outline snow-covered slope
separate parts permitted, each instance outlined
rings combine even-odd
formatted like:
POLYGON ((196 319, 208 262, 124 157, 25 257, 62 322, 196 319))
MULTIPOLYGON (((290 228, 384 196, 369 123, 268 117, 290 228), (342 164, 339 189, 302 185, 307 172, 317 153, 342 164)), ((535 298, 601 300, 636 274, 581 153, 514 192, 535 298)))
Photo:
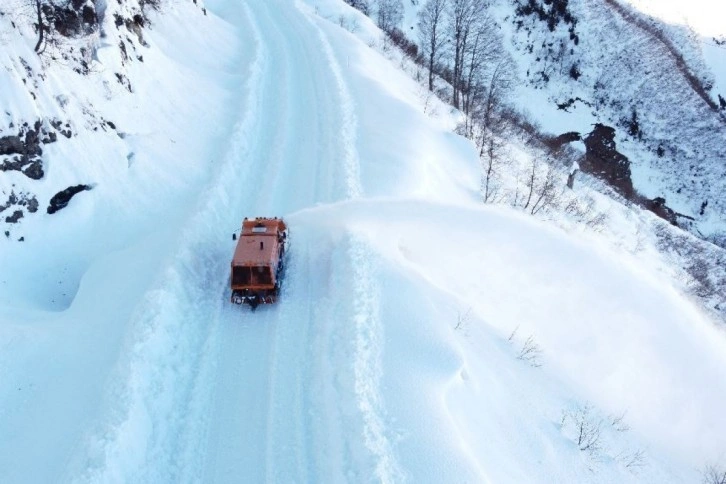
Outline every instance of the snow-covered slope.
MULTIPOLYGON (((615 127, 617 148, 630 158, 634 188, 647 198, 663 197, 676 212, 693 218, 693 232, 717 241, 721 239, 726 218, 723 182, 726 134, 726 100, 722 106, 719 101, 726 96, 725 50, 718 44, 714 32, 709 35, 690 30, 685 25, 672 25, 642 13, 625 2, 614 0, 574 0, 563 3, 569 17, 557 17, 552 31, 535 15, 517 15, 515 7, 528 2, 504 0, 496 3, 500 23, 514 49, 522 79, 526 81, 519 93, 520 102, 542 126, 544 130, 557 134, 572 131, 587 135, 595 122, 615 127)), ((711 14, 717 18, 723 10, 722 5, 713 5, 711 14)), ((692 223, 682 217, 682 224, 687 226, 692 223)), ((662 11, 662 5, 648 11, 662 11)))
MULTIPOLYGON (((650 249, 631 254, 618 237, 555 227, 511 209, 479 204, 479 161, 471 144, 451 132, 457 117, 435 99, 422 99, 420 86, 372 48, 381 36, 367 18, 337 0, 208 1, 206 17, 192 2, 169 1, 143 36, 150 47, 129 78, 136 91, 111 95, 102 111, 126 136, 74 138, 50 159, 60 163, 88 153, 117 153, 107 165, 78 160, 73 173, 96 186, 57 214, 24 219, 25 242, 4 244, 0 260, 0 482, 12 482, 693 482, 702 466, 722 458, 726 443, 720 403, 726 395, 726 336, 680 292, 667 267, 650 249), (249 215, 283 215, 290 224, 292 242, 283 295, 279 304, 252 312, 228 303, 227 283, 232 231, 249 215), (599 438, 588 447, 578 436, 580 425, 599 438)), ((69 95, 94 82, 62 78, 57 89, 69 95)), ((615 222, 631 223, 620 211, 615 222)))
POLYGON ((0 135, 13 135, 24 122, 32 126, 37 122, 54 133, 53 120, 61 120, 60 132, 67 128, 69 138, 58 132, 55 142, 40 145, 40 163, 46 175, 35 180, 16 170, 2 172, 0 183, 3 230, 9 240, 23 242, 9 245, 2 255, 4 271, 0 301, 52 310, 66 308, 72 300, 81 276, 93 259, 112 248, 120 248, 170 215, 165 205, 183 203, 209 177, 208 166, 219 155, 206 149, 212 143, 220 144, 229 127, 220 126, 213 114, 218 113, 231 94, 225 81, 231 33, 221 21, 205 16, 199 7, 187 1, 168 8, 167 20, 142 37, 145 45, 140 45, 136 33, 115 21, 136 15, 131 2, 109 2, 99 32, 80 39, 68 39, 66 44, 80 44, 95 52, 86 74, 76 72, 78 61, 40 57, 33 51, 34 39, 21 9, 3 6, 9 13, 1 18, 7 43, 2 50, 3 71, 0 80, 6 105, 0 135), (47 214, 52 197, 66 188, 84 184, 93 190, 73 196, 69 209, 47 214), (35 201, 35 210, 5 201, 14 194, 35 201), (124 60, 116 42, 126 42, 126 53, 137 49, 139 58, 124 60), (19 209, 23 216, 17 223, 8 224, 4 217, 19 209), (193 26, 200 24, 217 34, 209 38, 193 26), (177 38, 179 31, 198 32, 196 38, 177 38), (220 57, 206 56, 209 50, 220 51, 220 57))

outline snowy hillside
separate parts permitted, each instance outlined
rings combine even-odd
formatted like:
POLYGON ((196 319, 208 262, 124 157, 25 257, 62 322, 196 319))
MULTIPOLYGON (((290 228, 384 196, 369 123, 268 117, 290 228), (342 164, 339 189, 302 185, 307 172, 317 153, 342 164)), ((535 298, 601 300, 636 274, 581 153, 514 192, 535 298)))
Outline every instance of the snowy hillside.
MULTIPOLYGON (((454 133, 463 117, 416 81, 416 66, 388 43, 369 17, 339 0, 165 0, 154 9, 146 2, 93 2, 100 25, 60 41, 84 54, 61 61, 35 52, 37 33, 23 10, 1 6, 2 67, 0 90, 7 116, 0 139, 18 149, 14 136, 33 148, 3 154, 0 163, 22 164, 0 173, 5 230, 0 255, 0 482, 672 482, 698 482, 709 465, 717 472, 726 467, 726 424, 721 403, 726 397, 726 335, 702 300, 689 295, 681 267, 659 245, 664 237, 688 239, 679 248, 705 243, 613 195, 595 178, 583 178, 548 210, 482 202, 482 163, 476 144, 454 133), (252 310, 229 304, 229 263, 235 244, 231 237, 245 215, 283 216, 290 227, 291 246, 280 303, 252 310), (57 192, 86 185, 54 213, 47 210, 57 192)), ((502 189, 519 185, 518 164, 536 174, 539 151, 514 132, 506 143, 512 160, 498 180, 502 189)), ((564 188, 568 173, 546 172, 564 188)))
MULTIPOLYGON (((726 217, 723 182, 726 134, 726 101, 720 104, 726 93, 726 76, 723 61, 725 51, 721 51, 719 62, 713 62, 704 54, 717 47, 712 37, 704 37, 681 26, 672 26, 646 16, 617 1, 583 1, 570 1, 567 10, 572 20, 558 19, 553 33, 533 15, 520 16, 512 23, 502 22, 503 26, 514 25, 511 35, 518 55, 525 54, 521 68, 530 86, 526 98, 542 100, 527 107, 533 116, 542 122, 544 128, 559 134, 572 130, 586 136, 595 122, 615 127, 617 148, 631 160, 633 185, 648 198, 663 197, 675 211, 694 218, 695 231, 720 239, 726 217), (545 96, 530 93, 532 88, 543 91, 545 96)), ((680 222, 686 226, 690 222, 683 217, 680 222)))

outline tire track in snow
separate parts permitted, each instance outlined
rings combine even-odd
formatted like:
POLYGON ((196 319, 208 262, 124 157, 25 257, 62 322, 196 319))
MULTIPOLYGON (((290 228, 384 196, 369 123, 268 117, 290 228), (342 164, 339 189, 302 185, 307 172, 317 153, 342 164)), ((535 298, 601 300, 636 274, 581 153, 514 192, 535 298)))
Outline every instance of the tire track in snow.
MULTIPOLYGON (((283 300, 279 310, 258 310, 253 319, 228 306, 225 296, 229 253, 218 241, 228 239, 227 229, 242 208, 270 209, 278 201, 268 197, 258 201, 244 189, 261 181, 270 193, 279 191, 282 154, 274 156, 272 174, 262 158, 266 141, 288 137, 280 131, 265 139, 265 124, 259 120, 274 115, 275 102, 267 81, 275 81, 270 65, 272 53, 249 5, 241 5, 255 42, 255 58, 250 69, 245 115, 234 128, 231 145, 217 177, 182 230, 174 260, 138 312, 133 348, 121 374, 120 404, 112 406, 120 414, 96 436, 98 460, 91 463, 87 481, 186 482, 213 479, 291 480, 316 481, 310 458, 309 396, 301 382, 309 373, 309 356, 303 345, 310 340, 315 311, 311 299, 321 296, 319 292, 304 292, 289 299, 308 300, 293 311, 283 300), (210 427, 231 426, 213 441, 210 427), (293 449, 279 449, 288 431, 293 449), (290 383, 298 384, 290 393, 283 388, 290 383), (246 442, 257 437, 267 438, 266 442, 246 442), (257 452, 267 449, 263 461, 257 452), (290 324, 302 325, 291 333, 290 324), (240 436, 230 431, 242 429, 240 436), (243 354, 252 348, 254 355, 243 354)), ((385 483, 399 478, 393 451, 386 433, 385 408, 380 394, 382 335, 370 252, 362 240, 351 238, 348 250, 353 271, 355 344, 353 362, 354 396, 363 421, 362 440, 375 462, 375 477, 385 483)), ((344 197, 355 198, 362 195, 355 104, 327 37, 309 16, 305 16, 315 29, 334 77, 342 120, 339 132, 330 126, 324 136, 335 131, 343 151, 344 197)), ((303 251, 298 270, 311 272, 309 254, 303 251)), ((295 201, 311 203, 317 200, 321 187, 295 201)), ((297 286, 309 290, 301 273, 297 286)), ((270 8, 258 3, 255 8, 270 8)), ((313 183, 323 174, 315 174, 313 183)))
POLYGON ((296 0, 295 5, 305 18, 315 29, 335 79, 343 115, 341 134, 342 142, 345 149, 344 170, 346 194, 347 198, 357 198, 363 195, 360 172, 360 161, 357 149, 357 131, 358 127, 355 104, 347 85, 340 65, 335 55, 329 40, 313 18, 308 6, 303 4, 300 0, 296 0))
MULTIPOLYGON (((272 481, 283 482, 295 481, 312 482, 309 452, 307 417, 309 397, 306 391, 308 353, 306 344, 313 320, 303 317, 315 302, 287 293, 276 307, 262 307, 244 319, 249 321, 249 326, 240 325, 240 312, 244 315, 247 308, 225 311, 223 321, 225 333, 218 384, 221 395, 217 418, 226 428, 218 428, 212 465, 210 480, 238 480, 240 475, 252 482, 272 481), (229 412, 237 412, 238 418, 230 417, 229 412), (292 313, 293 300, 297 302, 292 313)), ((321 195, 328 196, 332 186, 319 179, 336 158, 311 156, 317 144, 335 139, 336 130, 325 129, 330 122, 310 124, 308 114, 301 109, 302 103, 310 98, 321 101, 321 111, 329 113, 335 111, 324 88, 329 83, 320 69, 313 70, 303 61, 305 50, 310 48, 307 32, 300 32, 298 18, 285 18, 291 14, 287 4, 272 2, 256 2, 249 5, 256 28, 265 32, 266 51, 275 56, 267 61, 271 65, 263 80, 260 115, 265 118, 254 134, 250 157, 253 163, 266 168, 270 162, 281 169, 265 170, 253 181, 269 190, 265 194, 251 193, 244 209, 268 210, 298 208, 318 201, 321 195), (287 156, 294 151, 297 157, 287 156)))
POLYGON ((353 235, 350 240, 349 255, 352 264, 354 281, 354 318, 356 333, 354 365, 355 389, 358 405, 364 420, 364 440, 367 448, 376 458, 375 475, 382 483, 402 482, 405 478, 397 462, 393 448, 387 434, 385 403, 380 390, 383 372, 382 363, 383 337, 384 331, 379 314, 380 300, 371 250, 359 236, 353 235))
MULTIPOLYGON (((362 238, 353 235, 350 239, 349 254, 353 271, 354 290, 353 315, 356 330, 355 353, 353 362, 356 399, 364 422, 363 435, 366 447, 376 460, 375 477, 383 483, 401 482, 404 478, 387 434, 385 404, 381 395, 383 335, 384 331, 379 315, 380 300, 373 268, 373 254, 362 238)), ((300 0, 296 0, 296 6, 305 14, 305 18, 315 26, 325 54, 335 78, 343 112, 343 121, 341 135, 345 148, 345 158, 344 162, 347 199, 353 199, 363 197, 359 155, 357 149, 357 131, 358 127, 355 104, 344 77, 343 72, 331 45, 322 28, 317 24, 309 10, 300 0)))
MULTIPOLYGON (((278 313, 274 323, 280 326, 270 347, 268 393, 266 399, 269 406, 266 418, 266 436, 258 441, 265 447, 265 472, 261 479, 274 482, 298 481, 303 482, 318 482, 319 469, 314 459, 315 437, 322 427, 311 423, 315 409, 307 382, 318 380, 321 375, 311 373, 312 331, 317 322, 314 317, 316 302, 322 297, 319 288, 305 279, 316 269, 310 265, 310 254, 302 240, 293 240, 295 250, 289 263, 287 288, 278 306, 278 313)), ((279 189, 274 191, 273 206, 303 207, 315 202, 347 195, 348 189, 339 190, 332 175, 339 159, 348 159, 346 145, 341 144, 338 126, 343 124, 343 109, 336 88, 338 80, 330 76, 326 65, 321 65, 320 58, 308 55, 321 49, 319 39, 314 30, 300 29, 299 12, 289 10, 286 4, 272 2, 267 9, 259 8, 258 16, 269 27, 265 30, 268 34, 275 32, 286 40, 278 45, 276 62, 283 60, 285 71, 294 73, 292 79, 286 79, 286 89, 299 95, 289 117, 282 120, 291 136, 282 151, 287 163, 282 186, 295 191, 294 196, 279 189), (291 44, 292 35, 300 39, 291 44), (303 39, 316 39, 314 44, 303 39), (341 147, 343 156, 337 156, 341 147)), ((270 320, 259 324, 271 324, 270 320)))
MULTIPOLYGON (((223 294, 226 287, 227 252, 207 245, 209 234, 199 228, 210 229, 217 240, 226 230, 225 207, 239 205, 239 163, 249 151, 247 141, 255 123, 265 55, 260 33, 251 23, 255 46, 255 56, 250 66, 248 77, 245 115, 234 125, 232 138, 235 142, 229 148, 218 172, 200 198, 198 205, 181 230, 174 256, 153 290, 149 291, 135 313, 129 359, 120 363, 117 377, 121 383, 112 392, 117 402, 111 404, 115 417, 89 439, 87 471, 77 481, 100 482, 191 482, 201 480, 204 462, 200 447, 209 431, 209 412, 211 396, 208 386, 216 367, 215 348, 220 337, 218 325, 204 325, 207 319, 219 320, 222 307, 218 298, 209 294, 223 294)), ((249 20, 249 11, 243 6, 249 20)))

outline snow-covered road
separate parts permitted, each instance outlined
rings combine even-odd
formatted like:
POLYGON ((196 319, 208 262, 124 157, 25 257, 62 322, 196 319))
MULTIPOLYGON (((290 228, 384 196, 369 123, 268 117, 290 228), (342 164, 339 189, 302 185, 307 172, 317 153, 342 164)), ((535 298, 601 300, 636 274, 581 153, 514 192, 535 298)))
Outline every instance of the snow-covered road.
MULTIPOLYGON (((90 476, 101 481, 116 479, 145 482, 203 480, 232 483, 242 476, 250 482, 313 482, 356 473, 356 459, 366 459, 364 450, 349 448, 366 432, 371 432, 373 458, 383 460, 381 472, 388 472, 380 429, 364 430, 378 419, 369 399, 376 399, 376 379, 363 368, 353 372, 353 380, 366 407, 361 425, 339 421, 356 418, 356 388, 341 389, 338 352, 342 342, 365 338, 355 344, 370 349, 376 334, 370 322, 377 304, 370 296, 365 248, 354 242, 338 255, 340 265, 352 266, 341 273, 336 290, 318 267, 329 262, 310 249, 311 239, 293 234, 294 249, 282 302, 275 307, 263 307, 254 312, 230 305, 227 299, 228 261, 233 245, 230 235, 242 215, 282 215, 313 205, 361 195, 356 144, 355 108, 333 50, 314 19, 290 2, 266 1, 230 5, 224 15, 237 23, 238 30, 252 33, 255 54, 250 65, 245 65, 246 94, 224 163, 196 213, 187 220, 182 241, 157 289, 149 291, 133 325, 137 328, 133 354, 118 377, 120 398, 113 412, 124 416, 113 428, 102 463, 90 476), (352 321, 355 309, 361 329, 336 322, 352 321), (353 294, 339 288, 344 285, 358 289, 353 294), (348 393, 322 399, 321 394, 348 393), (338 407, 348 399, 348 412, 338 407), (127 449, 144 449, 129 456, 127 449), (310 280, 310 274, 320 274, 319 280, 310 280)), ((361 364, 376 363, 366 354, 361 364)))

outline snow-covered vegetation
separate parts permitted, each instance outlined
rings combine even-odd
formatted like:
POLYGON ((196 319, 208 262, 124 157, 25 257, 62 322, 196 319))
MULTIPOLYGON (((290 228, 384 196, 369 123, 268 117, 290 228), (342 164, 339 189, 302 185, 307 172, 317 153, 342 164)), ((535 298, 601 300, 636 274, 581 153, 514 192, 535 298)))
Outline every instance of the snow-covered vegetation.
POLYGON ((646 231, 653 244, 680 272, 679 278, 687 281, 688 290, 723 320, 726 315, 726 281, 724 242, 723 150, 726 133, 726 107, 719 90, 725 75, 722 55, 711 58, 705 54, 719 43, 715 36, 707 43, 694 31, 668 25, 617 2, 496 0, 482 4, 469 0, 435 0, 423 2, 352 2, 375 18, 381 8, 403 12, 397 25, 386 26, 381 50, 391 51, 387 44, 398 44, 407 58, 397 62, 429 89, 424 104, 434 94, 462 111, 456 131, 474 141, 481 160, 481 198, 488 203, 505 203, 548 218, 570 219, 590 227, 603 228, 612 200, 638 212, 637 206, 655 214, 679 229, 671 229, 646 217, 642 223, 630 223, 629 231, 640 241, 646 231), (594 203, 592 189, 607 195, 605 206, 594 203), (575 188, 576 180, 589 188, 583 192, 575 188), (411 37, 419 40, 411 48, 411 37), (563 178, 571 190, 564 190, 563 178), (600 178, 604 185, 588 176, 600 178))
POLYGON ((724 92, 722 57, 705 49, 685 27, 667 25, 615 1, 321 0, 199 0, 41 1, 13 0, 0 6, 0 115, 0 224, 0 406, 0 482, 720 482, 726 470, 726 430, 721 401, 726 397, 726 274, 723 244, 723 115, 717 94, 724 92), (292 237, 280 303, 251 310, 230 305, 228 287, 232 234, 246 215, 284 215, 292 237))

